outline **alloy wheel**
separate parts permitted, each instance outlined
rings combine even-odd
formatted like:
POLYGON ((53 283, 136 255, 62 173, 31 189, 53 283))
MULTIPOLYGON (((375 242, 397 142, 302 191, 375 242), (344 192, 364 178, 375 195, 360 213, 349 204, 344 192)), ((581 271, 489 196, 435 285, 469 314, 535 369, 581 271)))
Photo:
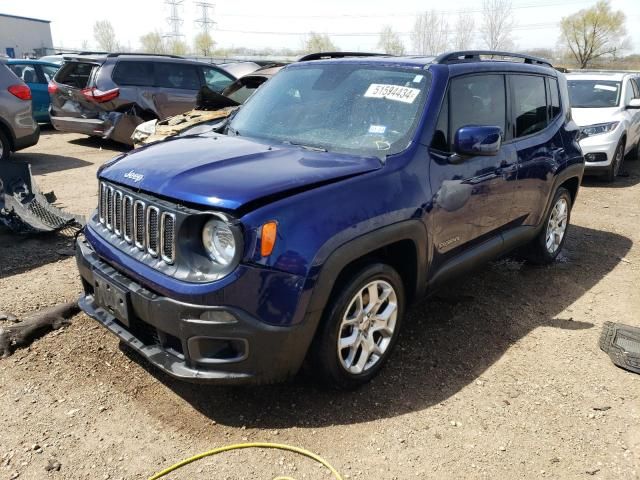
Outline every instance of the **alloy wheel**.
POLYGON ((396 328, 398 311, 397 295, 393 287, 388 282, 381 280, 376 280, 369 283, 359 290, 351 300, 339 327, 337 351, 340 363, 345 370, 353 374, 360 374, 369 370, 381 360, 391 343, 396 328))
POLYGON ((567 199, 560 197, 554 206, 548 221, 545 245, 548 252, 553 255, 559 249, 566 232, 569 209, 567 199))

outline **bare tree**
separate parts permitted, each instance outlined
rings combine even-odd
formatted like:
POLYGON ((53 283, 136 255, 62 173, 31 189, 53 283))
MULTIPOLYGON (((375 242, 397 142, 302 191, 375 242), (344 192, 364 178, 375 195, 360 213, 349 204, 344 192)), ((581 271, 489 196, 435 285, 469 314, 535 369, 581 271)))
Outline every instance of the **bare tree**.
POLYGON ((167 49, 162 35, 159 31, 154 31, 146 34, 140 37, 140 42, 143 52, 148 53, 162 54, 166 53, 167 49))
POLYGON ((418 15, 415 22, 411 37, 414 51, 418 54, 425 55, 436 55, 446 50, 448 46, 448 23, 444 15, 435 10, 430 10, 418 15))
POLYGON ((561 22, 561 33, 560 42, 569 49, 582 70, 592 61, 598 58, 609 55, 615 58, 619 53, 627 47, 627 41, 625 23, 626 17, 622 11, 612 11, 608 0, 602 0, 590 8, 581 10, 573 15, 563 18, 561 22))
POLYGON ((208 56, 212 55, 215 44, 215 42, 211 36, 207 31, 202 31, 195 36, 194 41, 194 45, 195 51, 197 55, 208 56))
POLYGON ((456 50, 467 50, 471 48, 475 32, 475 21, 472 13, 460 13, 457 18, 455 28, 455 34, 452 41, 452 47, 456 50))
POLYGON ((515 23, 511 0, 483 0, 482 23, 481 34, 486 47, 491 50, 507 50, 513 46, 512 33, 515 23))
POLYGON ((94 37, 99 49, 109 52, 114 52, 120 49, 113 26, 108 20, 100 20, 95 23, 93 28, 94 32, 94 37))
POLYGON ((405 48, 403 43, 398 33, 393 30, 391 26, 387 25, 383 27, 381 32, 378 44, 378 48, 385 52, 384 53, 392 55, 405 55, 405 48))
POLYGON ((323 52, 338 51, 339 49, 333 43, 330 38, 327 34, 322 34, 314 32, 310 32, 308 36, 304 42, 304 49, 306 53, 323 52))

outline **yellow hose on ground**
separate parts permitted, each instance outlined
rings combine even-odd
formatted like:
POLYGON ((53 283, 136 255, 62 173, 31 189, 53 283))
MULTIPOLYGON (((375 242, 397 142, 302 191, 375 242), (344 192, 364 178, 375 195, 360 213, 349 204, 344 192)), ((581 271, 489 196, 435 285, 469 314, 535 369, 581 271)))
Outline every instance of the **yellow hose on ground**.
MULTIPOLYGON (((235 450, 252 448, 275 449, 288 451, 302 455, 312 459, 318 462, 327 468, 337 480, 343 480, 340 474, 325 460, 319 456, 309 451, 302 448, 281 444, 255 442, 249 443, 235 444, 217 448, 194 456, 175 464, 168 468, 150 477, 149 480, 156 480, 176 470, 201 459, 221 453, 235 450)), ((273 480, 294 480, 290 477, 277 477, 273 480)))

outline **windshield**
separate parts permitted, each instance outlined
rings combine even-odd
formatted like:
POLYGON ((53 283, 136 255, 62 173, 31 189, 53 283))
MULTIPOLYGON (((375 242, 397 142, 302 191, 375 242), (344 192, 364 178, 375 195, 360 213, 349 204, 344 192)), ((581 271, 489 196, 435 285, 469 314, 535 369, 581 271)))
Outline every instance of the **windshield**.
POLYGON ((296 66, 283 70, 258 90, 238 113, 230 124, 229 133, 284 143, 294 144, 336 152, 383 157, 404 150, 410 143, 422 111, 430 80, 429 73, 423 70, 407 69, 346 63, 334 64, 296 66))
POLYGON ((608 108, 618 106, 620 99, 621 83, 616 81, 586 80, 569 80, 568 85, 571 107, 578 108, 608 108))

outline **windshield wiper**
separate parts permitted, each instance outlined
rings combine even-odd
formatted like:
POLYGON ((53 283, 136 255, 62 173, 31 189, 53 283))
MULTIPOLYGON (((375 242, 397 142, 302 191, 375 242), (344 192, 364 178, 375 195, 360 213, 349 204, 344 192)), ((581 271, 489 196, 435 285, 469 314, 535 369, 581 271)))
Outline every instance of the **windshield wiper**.
POLYGON ((307 150, 321 152, 327 152, 329 151, 325 148, 316 146, 307 145, 286 140, 281 143, 283 143, 288 145, 297 146, 298 146, 307 150))

